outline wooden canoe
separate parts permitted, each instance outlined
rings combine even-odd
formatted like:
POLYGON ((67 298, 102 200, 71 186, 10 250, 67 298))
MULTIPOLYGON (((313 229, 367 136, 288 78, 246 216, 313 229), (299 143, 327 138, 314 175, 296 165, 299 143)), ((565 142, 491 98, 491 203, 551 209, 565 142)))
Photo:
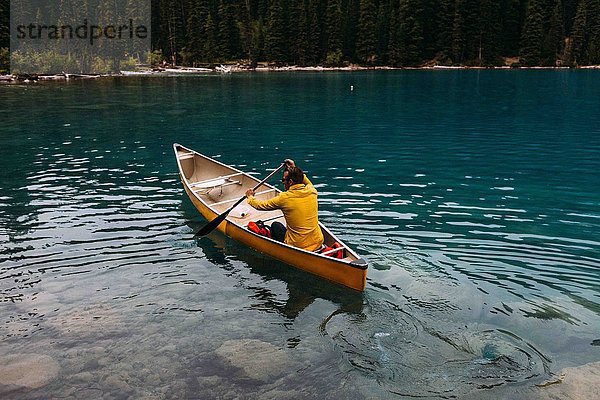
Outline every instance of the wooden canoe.
MULTIPOLYGON (((269 224, 276 221, 286 224, 281 210, 267 211, 259 211, 249 206, 244 199, 217 228, 228 236, 258 251, 290 265, 331 281, 359 291, 365 289, 368 263, 320 223, 326 245, 330 246, 336 241, 344 247, 344 258, 335 258, 329 255, 312 252, 297 248, 254 233, 247 228, 249 222, 261 220, 269 224)), ((211 221, 229 208, 245 194, 246 190, 258 184, 260 180, 235 168, 231 167, 178 144, 173 144, 183 186, 193 204, 207 220, 211 221)), ((266 182, 256 190, 256 197, 262 201, 276 196, 281 191, 266 182)))

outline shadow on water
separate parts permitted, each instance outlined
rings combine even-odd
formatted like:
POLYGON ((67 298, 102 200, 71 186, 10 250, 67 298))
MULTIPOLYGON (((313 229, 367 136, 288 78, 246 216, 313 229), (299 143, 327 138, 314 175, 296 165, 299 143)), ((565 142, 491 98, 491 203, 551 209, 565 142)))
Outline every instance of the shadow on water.
MULTIPOLYGON (((226 271, 233 271, 232 259, 240 261, 247 265, 251 273, 260 276, 264 282, 277 281, 285 283, 287 289, 288 297, 285 303, 281 302, 276 294, 266 285, 257 285, 247 284, 245 288, 254 291, 252 298, 256 301, 249 307, 270 312, 274 312, 292 321, 317 299, 323 299, 339 306, 337 313, 345 313, 357 315, 362 312, 364 299, 363 294, 316 277, 241 245, 216 230, 208 235, 197 240, 198 245, 206 256, 207 260, 226 271)), ((194 224, 193 228, 197 228, 194 224)))

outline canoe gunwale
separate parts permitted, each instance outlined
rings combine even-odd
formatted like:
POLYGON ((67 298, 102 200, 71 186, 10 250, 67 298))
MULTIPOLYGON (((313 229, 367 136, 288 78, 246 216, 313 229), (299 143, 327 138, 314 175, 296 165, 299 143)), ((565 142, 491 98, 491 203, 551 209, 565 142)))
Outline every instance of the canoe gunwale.
MULTIPOLYGON (((331 261, 337 262, 346 266, 358 269, 364 270, 368 269, 368 263, 364 259, 359 257, 355 260, 349 261, 343 261, 345 260, 326 256, 319 253, 309 251, 299 248, 295 247, 268 237, 260 235, 254 232, 247 229, 243 226, 239 224, 234 223, 237 227, 243 229, 252 235, 258 238, 272 243, 276 245, 288 248, 295 251, 299 251, 305 254, 310 256, 322 258, 331 261)), ((345 247, 346 251, 351 250, 347 247, 345 247)))

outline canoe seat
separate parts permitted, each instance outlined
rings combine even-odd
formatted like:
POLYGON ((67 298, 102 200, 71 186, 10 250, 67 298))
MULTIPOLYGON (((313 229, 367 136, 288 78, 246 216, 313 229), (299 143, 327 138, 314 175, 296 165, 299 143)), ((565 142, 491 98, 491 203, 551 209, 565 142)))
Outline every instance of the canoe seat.
POLYGON ((192 152, 187 152, 189 153, 184 153, 178 154, 178 158, 179 160, 183 160, 187 159, 194 158, 194 153, 192 152))
POLYGON ((322 248, 315 251, 316 252, 322 255, 324 255, 336 258, 340 258, 340 259, 345 257, 345 254, 346 246, 343 245, 337 242, 335 242, 331 247, 325 245, 324 244, 322 248), (334 254, 338 252, 342 252, 337 254, 334 254))

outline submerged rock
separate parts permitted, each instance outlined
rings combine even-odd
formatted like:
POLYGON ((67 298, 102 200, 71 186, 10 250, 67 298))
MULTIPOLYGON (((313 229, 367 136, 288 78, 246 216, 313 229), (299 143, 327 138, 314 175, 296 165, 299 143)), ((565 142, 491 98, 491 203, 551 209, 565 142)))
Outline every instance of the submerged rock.
POLYGON ((205 377, 198 377, 197 380, 198 383, 201 388, 211 388, 218 387, 223 384, 223 379, 218 376, 209 376, 205 377))
POLYGON ((28 354, 23 354, 19 355, 11 355, 0 358, 0 386, 13 386, 29 388, 33 389, 43 387, 57 377, 60 368, 57 362, 52 358, 46 355, 28 354))
POLYGON ((92 336, 96 339, 121 333, 124 328, 120 316, 111 309, 110 305, 104 304, 92 304, 86 306, 63 311, 54 318, 49 319, 46 321, 64 335, 70 335, 79 337, 84 336, 92 336))
POLYGON ((249 339, 241 340, 229 340, 216 350, 216 354, 228 362, 235 367, 242 369, 246 375, 250 378, 267 382, 282 375, 289 367, 290 361, 285 351, 271 344, 257 340, 249 339))
POLYGON ((600 399, 600 362, 596 362, 577 367, 563 369, 560 373, 560 378, 542 385, 537 389, 540 400, 551 399, 572 400, 593 400, 600 399))

